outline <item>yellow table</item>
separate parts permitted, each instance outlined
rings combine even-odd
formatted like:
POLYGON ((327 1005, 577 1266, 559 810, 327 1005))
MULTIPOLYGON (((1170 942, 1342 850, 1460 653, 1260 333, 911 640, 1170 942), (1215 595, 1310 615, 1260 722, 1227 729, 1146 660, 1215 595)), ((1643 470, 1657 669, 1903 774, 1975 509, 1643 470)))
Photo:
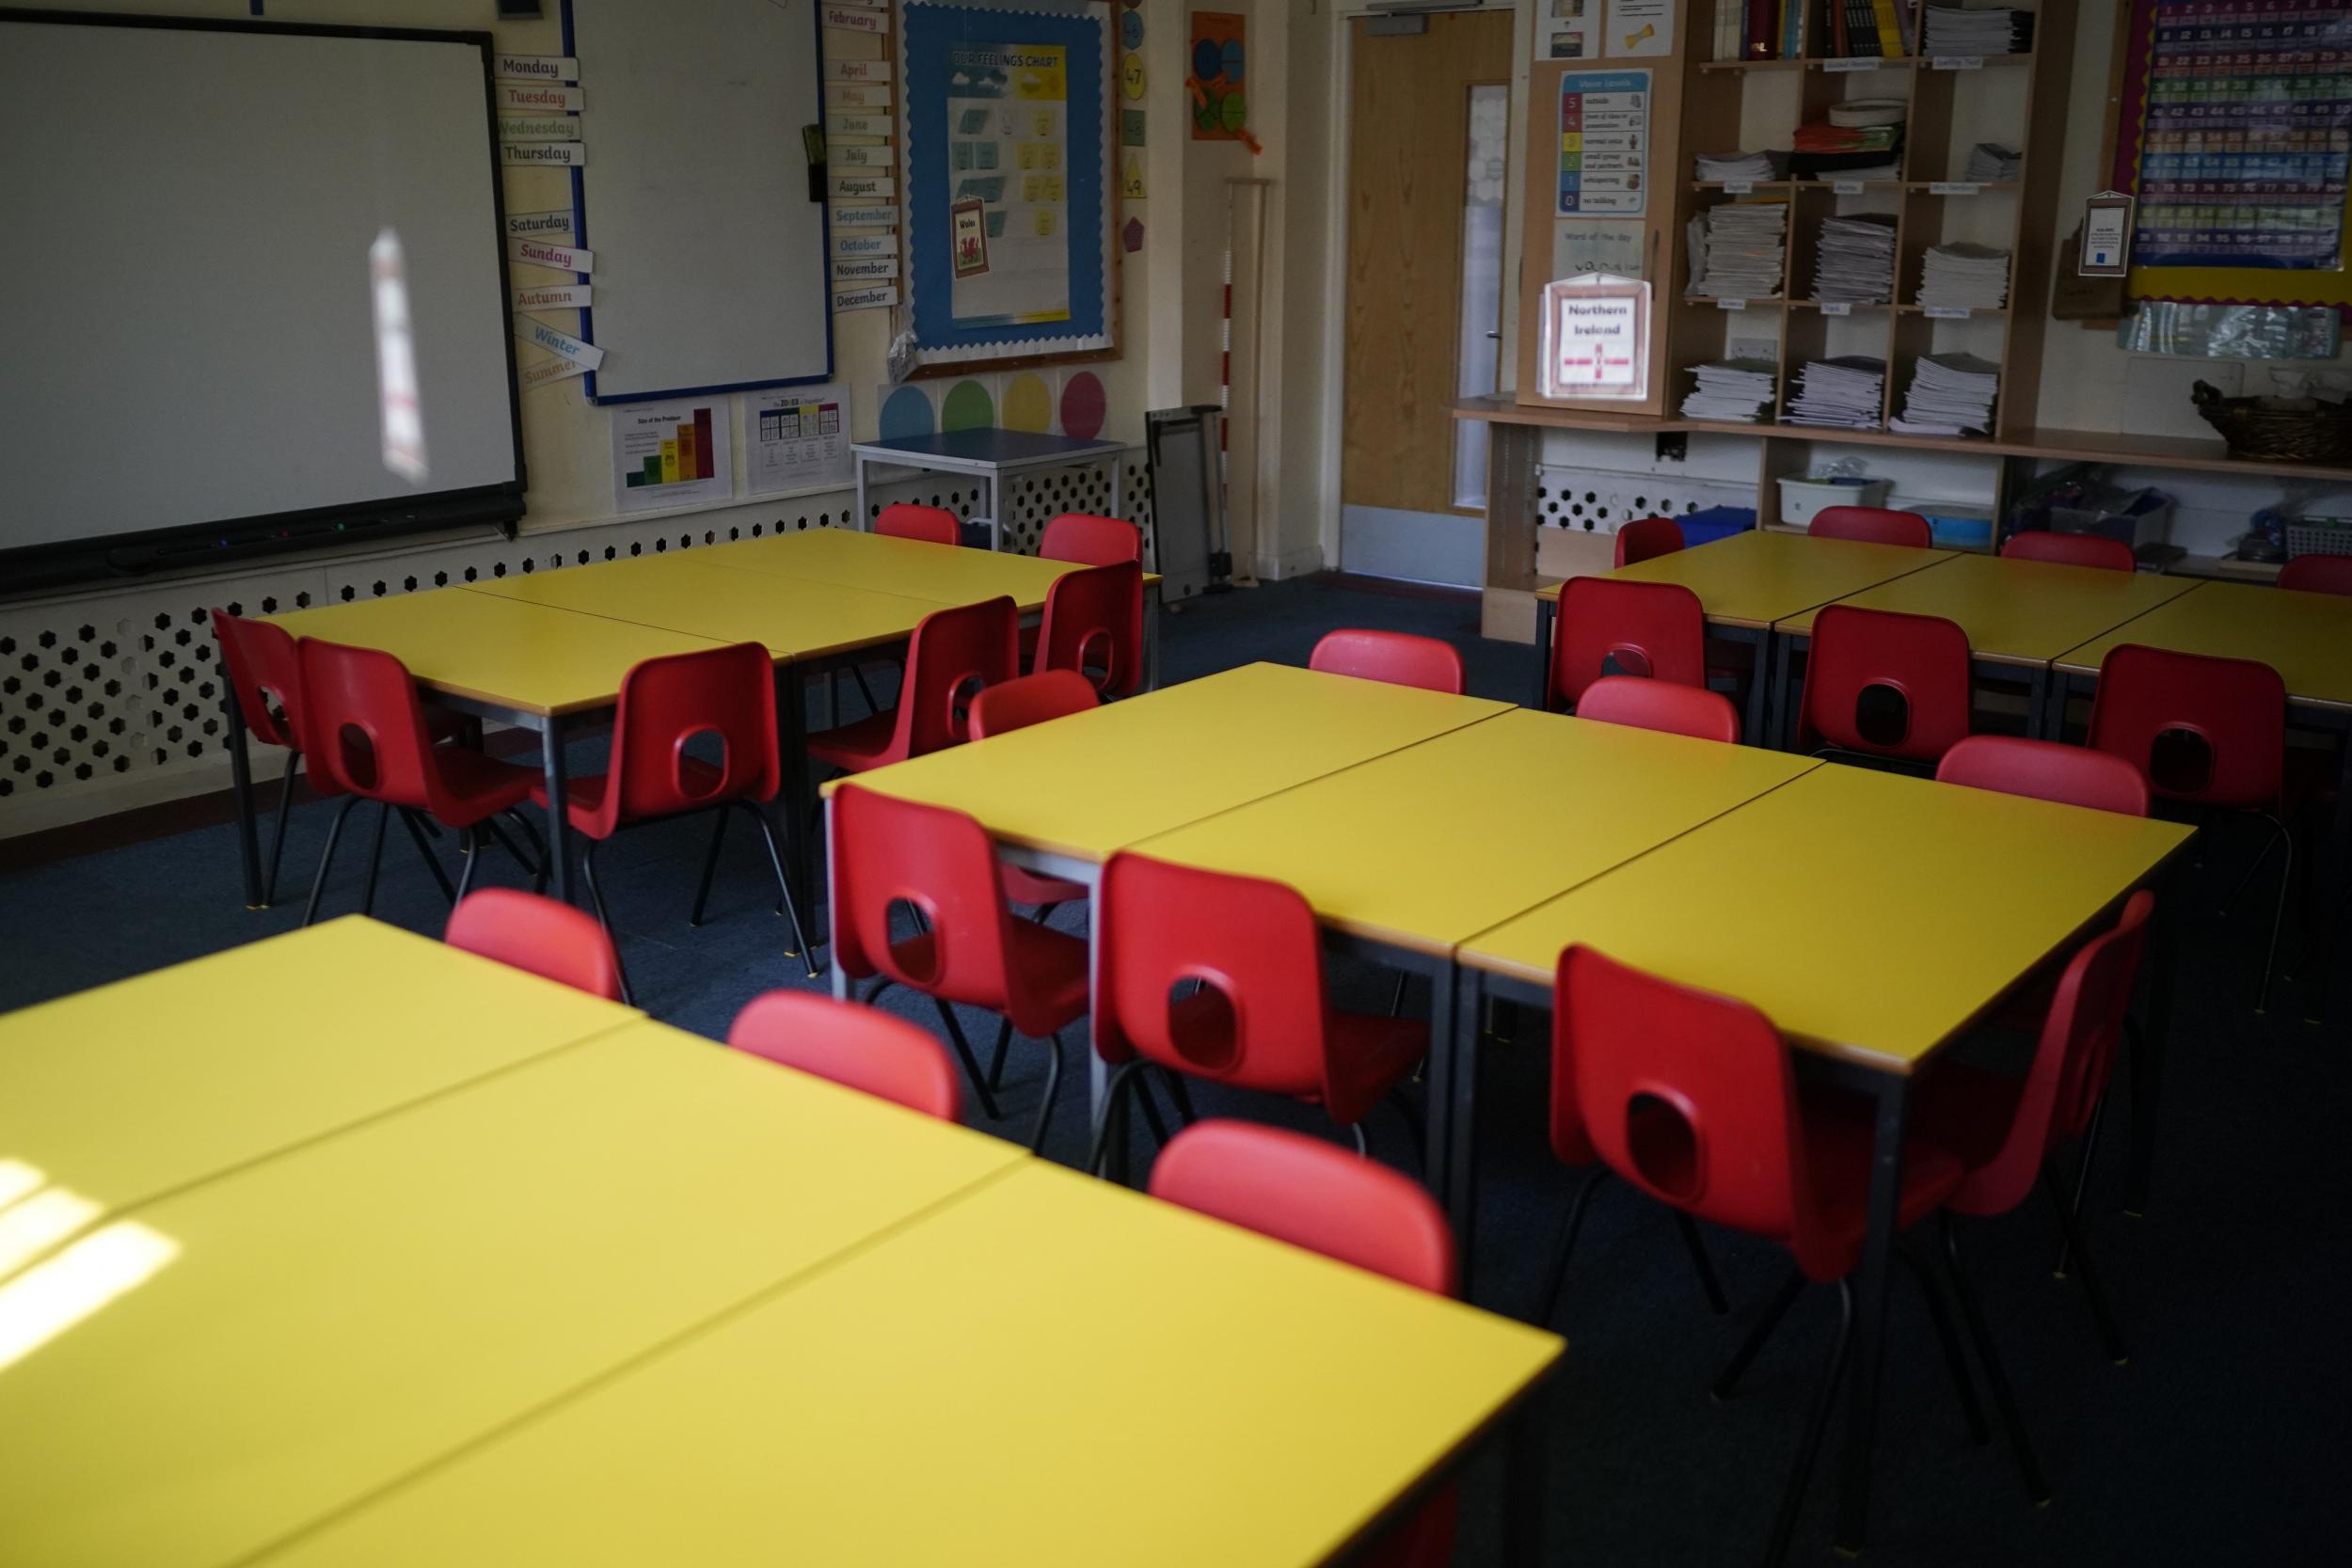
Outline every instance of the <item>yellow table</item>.
POLYGON ((853 781, 863 788, 967 812, 1025 861, 1058 874, 1083 877, 1118 847, 1504 712, 1510 705, 1263 663, 1241 667, 1042 724, 869 772, 853 781))
POLYGON ((1024 613, 1041 610, 1054 581, 1077 567, 1071 563, 892 537, 847 529, 817 528, 732 543, 694 553, 709 564, 901 595, 939 604, 966 604, 1000 595, 1011 596, 1024 613))
MULTIPOLYGON (((12 1162, 88 1205, 77 1227, 498 1073, 643 1018, 637 1011, 359 916, 348 916, 0 1017, 0 1166, 12 1162)), ((0 1276, 9 1272, 13 1250, 0 1243, 0 1276)))
POLYGON ((1857 1337, 1848 1395, 1844 1495, 1852 1509, 1867 1497, 1874 1411, 1910 1086, 1916 1069, 2071 939, 2100 923, 2189 840, 2185 827, 1831 764, 1464 943, 1460 957, 1496 994, 1549 1006, 1560 951, 1577 942, 1676 980, 1754 1002, 1834 1081, 1874 1099, 1874 1144, 1867 1238, 1857 1284, 1857 1337))
POLYGON ((47 1568, 135 1563, 152 1568, 239 1561, 662 1351, 893 1231, 1025 1157, 1014 1147, 643 1021, 148 1206, 92 1237, 135 1226, 170 1252, 157 1271, 0 1370, 0 1431, 16 1435, 0 1476, 0 1558, 47 1568))
MULTIPOLYGON (((1796 535, 1753 528, 1730 537, 1616 569, 1611 576, 1632 580, 1674 583, 1692 590, 1711 628, 1756 646, 1756 666, 1750 683, 1744 733, 1756 743, 1766 735, 1765 694, 1779 684, 1772 669, 1775 624, 1798 613, 1948 561, 1951 552, 1796 535)), ((1551 659, 1551 628, 1562 587, 1555 583, 1538 591, 1538 706, 1542 705, 1543 678, 1551 659)))
MULTIPOLYGON (((647 1563, 873 1565, 1288 1568, 1325 1561, 1533 1393, 1564 1349, 1560 1339, 1049 1165, 1028 1164, 977 1188, 898 1233, 263 1559, 282 1568, 469 1562, 574 1567, 647 1563)), ((1513 1538, 1511 1561, 1543 1560, 1533 1539, 1513 1538)))
MULTIPOLYGON (((2084 641, 2193 590, 2195 579, 1965 554, 1839 599, 1839 605, 1947 618, 1966 630, 1974 657, 1987 662, 2041 669, 2084 641)), ((1819 606, 1779 620, 1772 629, 1784 635, 1809 636, 1819 606)))
POLYGON ((2120 644, 2134 643, 2206 656, 2253 659, 2278 670, 2295 705, 2313 709, 2352 712, 2352 597, 2281 590, 2270 587, 2208 581, 2061 655, 2056 664, 2067 673, 2095 676, 2106 654, 2120 644))

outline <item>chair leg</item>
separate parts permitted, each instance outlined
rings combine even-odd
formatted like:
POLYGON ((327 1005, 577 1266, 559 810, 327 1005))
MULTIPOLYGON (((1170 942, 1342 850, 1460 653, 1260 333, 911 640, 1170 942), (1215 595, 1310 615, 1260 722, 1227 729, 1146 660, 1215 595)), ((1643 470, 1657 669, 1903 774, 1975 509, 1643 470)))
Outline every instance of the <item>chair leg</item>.
POLYGON ((1804 1497, 1845 1367, 1853 1318, 1851 1287, 1846 1280, 1838 1281, 1839 1321, 1827 1369, 1822 1378, 1778 1509, 1765 1560, 1767 1568, 1775 1568, 1785 1560, 1795 1528, 1804 1497))
POLYGON ((301 754, 296 752, 289 752, 282 776, 274 826, 272 845, 263 889, 264 907, 275 903, 276 889, 293 802, 292 793, 301 754))
POLYGON ((2128 1363, 2128 1353, 2098 1276, 2075 1214, 2070 1211, 2051 1168, 2045 1164, 2041 1185, 2058 1220, 2067 1245, 2073 1254, 2106 1355, 2118 1366, 2128 1363))
POLYGON ((955 1015, 953 1009, 943 1000, 933 996, 934 1006, 986 1117, 993 1121, 1001 1118, 1001 1111, 955 1015))
POLYGON ((447 900, 453 908, 455 895, 453 887, 433 851, 419 813, 403 809, 400 813, 402 822, 418 851, 421 858, 447 900))
POLYGON ((378 879, 386 831, 392 808, 388 803, 380 802, 364 879, 360 913, 371 916, 378 879))
POLYGON ((1427 1153, 1426 1133, 1423 1118, 1410 1099, 1403 1093, 1393 1092, 1388 1098, 1388 1102, 1393 1106, 1406 1128, 1414 1155, 1415 1166, 1427 1175, 1427 1153))
POLYGON ((1955 1225, 1948 1210, 1938 1214, 1950 1279, 2001 1420, 2031 1500, 2038 1506, 2049 1502, 2050 1494, 2027 1439, 2014 1396, 1993 1344, 1980 1307, 1969 1283, 1959 1253, 1955 1225))
POLYGON ((850 670, 869 716, 881 712, 882 708, 872 693, 862 667, 852 663, 850 670))
POLYGON ((690 918, 690 927, 698 928, 704 922, 707 901, 714 878, 728 819, 728 812, 723 809, 714 814, 714 830, 705 857, 690 918))
POLYGON ((816 960, 814 947, 808 939, 785 873, 780 851, 766 816, 747 802, 738 802, 751 815, 759 827, 780 891, 780 910, 787 915, 796 952, 803 959, 807 977, 813 980, 819 977, 821 971, 816 960))
POLYGON ((1925 1299, 1939 1345, 1961 1404, 1971 1439, 1978 1447, 1990 1443, 1990 1433, 1948 1308, 1938 1282, 1917 1258, 1898 1243, 1894 1255, 1915 1277, 1925 1299))
POLYGON ((1360 1120, 1348 1125, 1348 1131, 1351 1134, 1356 1153, 1360 1158, 1369 1159, 1368 1142, 1364 1129, 1360 1120))
POLYGON ((2265 820, 2272 823, 2273 831, 2233 891, 2220 902, 2217 913, 2225 917, 2232 913, 2237 903, 2261 869, 2267 862, 2271 851, 2286 835, 2286 830, 2265 816, 2265 820))
POLYGON ((1029 1145, 1030 1152, 1041 1155, 1057 1101, 1063 1069, 1063 1044, 1058 1030, 1049 1036, 1045 1040, 1049 1053, 1048 1071, 1042 1098, 1029 1145))
POLYGON ((358 797, 345 797, 334 816, 314 877, 313 884, 306 903, 302 925, 307 927, 313 923, 342 831, 350 812, 358 802, 358 797))
POLYGON ((1151 1093, 1151 1077, 1148 1073, 1139 1076, 1131 1098, 1140 1108, 1153 1138, 1155 1152, 1168 1142, 1170 1133, 1151 1093))
POLYGON ((594 839, 586 841, 582 854, 582 882, 589 895, 592 909, 614 950, 615 969, 621 1002, 633 1006, 633 993, 620 958, 617 935, 613 930, 595 870, 596 853, 601 843, 594 839))
MULTIPOLYGON (((526 853, 499 825, 496 816, 484 818, 482 826, 488 834, 516 863, 523 870, 533 875, 535 879, 540 874, 540 866, 544 863, 545 847, 540 845, 538 858, 526 853)), ((515 818, 518 823, 526 820, 517 815, 515 818)), ((533 842, 537 843, 534 830, 533 842)))
POLYGON ((1592 1199, 1608 1179, 1605 1169, 1596 1168, 1581 1183, 1565 1216, 1534 1323, 1548 1325, 1554 1320, 1574 1246, 1592 1199))
POLYGON ((1389 1016, 1392 1019, 1401 1017, 1406 995, 1409 974, 1401 971, 1397 975, 1389 1011, 1389 1016))
MULTIPOLYGON (((2084 1147, 2068 1211, 2078 1228, 2097 1152, 2109 1094, 2104 1091, 2095 1104, 2085 1132, 2084 1147)), ((2062 1244, 2054 1272, 2056 1277, 2064 1279, 2070 1271, 2073 1250, 2071 1236, 2062 1244)), ((2137 1042, 2133 1025, 2126 1020, 2127 1037, 2137 1042)))
POLYGON ((1164 1069, 1158 1075, 1168 1095, 1181 1127, 1188 1127, 1198 1119, 1183 1074, 1164 1069))
POLYGON ((1788 1275, 1728 1365, 1710 1387, 1710 1396, 1719 1402, 1729 1399, 1736 1390, 1737 1384, 1796 1300, 1807 1280, 1802 1270, 1792 1264, 1788 1275))
POLYGON ((532 874, 534 893, 544 893, 551 867, 551 859, 548 846, 532 817, 517 808, 511 808, 506 814, 531 846, 532 859, 525 860, 514 844, 508 843, 509 852, 515 854, 524 869, 532 874))
POLYGON ((1718 1317, 1730 1315, 1731 1307, 1692 1218, 1681 1210, 1673 1210, 1673 1217, 1710 1309, 1718 1317))
POLYGON ((2284 823, 2276 823, 2283 848, 2283 863, 2270 935, 2266 949, 2255 1009, 2258 1014, 2266 1011, 2277 962, 2281 930, 2294 879, 2295 847, 2291 832, 2284 823))
POLYGON ((454 891, 455 902, 462 903, 467 895, 475 871, 481 859, 478 832, 472 826, 460 830, 458 849, 461 859, 460 875, 454 891))
POLYGON ((992 1091, 1001 1087, 1003 1069, 1007 1060, 1012 1029, 1009 1018, 1000 1020, 1000 1027, 993 1051, 987 1072, 987 1081, 992 1091))

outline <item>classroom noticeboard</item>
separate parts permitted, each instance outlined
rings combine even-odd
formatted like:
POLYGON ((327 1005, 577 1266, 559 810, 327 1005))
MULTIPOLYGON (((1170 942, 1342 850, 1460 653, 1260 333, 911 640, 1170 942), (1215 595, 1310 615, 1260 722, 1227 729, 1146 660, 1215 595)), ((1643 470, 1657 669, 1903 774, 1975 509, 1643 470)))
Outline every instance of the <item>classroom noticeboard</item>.
POLYGON ((1109 126, 1111 38, 1107 8, 1095 4, 1080 13, 1044 13, 931 0, 907 0, 900 31, 904 94, 906 287, 918 364, 938 365, 1101 353, 1116 347, 1110 293, 1114 250, 1109 126))

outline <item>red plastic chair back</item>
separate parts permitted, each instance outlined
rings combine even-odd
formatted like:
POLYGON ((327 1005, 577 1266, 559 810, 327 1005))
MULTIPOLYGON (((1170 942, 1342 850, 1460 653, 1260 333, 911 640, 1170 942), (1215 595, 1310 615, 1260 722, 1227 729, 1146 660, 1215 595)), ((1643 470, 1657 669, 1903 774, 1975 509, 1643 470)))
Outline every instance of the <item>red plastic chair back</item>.
POLYGON ((1697 594, 1680 585, 1579 576, 1563 584, 1547 705, 1578 703, 1588 687, 1607 674, 1636 675, 1703 689, 1706 683, 1705 618, 1697 594))
POLYGON ((1444 1213, 1423 1187, 1395 1170, 1300 1132, 1214 1118, 1184 1129, 1161 1151, 1151 1175, 1152 1196, 1434 1293, 1452 1294, 1456 1284, 1454 1244, 1444 1213))
POLYGON ((1721 693, 1700 688, 1627 676, 1604 676, 1586 689, 1575 709, 1579 718, 1737 744, 1740 736, 1740 714, 1734 704, 1721 693))
POLYGON ((306 759, 311 777, 335 790, 401 807, 424 810, 437 819, 461 825, 480 815, 465 811, 444 783, 413 680, 404 664, 390 653, 307 639, 298 641, 307 738, 306 759))
POLYGON ((2137 571, 2137 560, 2131 546, 2120 540, 2102 535, 2074 533, 2044 530, 2017 532, 2001 546, 2001 558, 2129 572, 2137 571))
POLYGON ((1312 911, 1299 893, 1280 882, 1182 866, 1122 851, 1107 862, 1097 895, 1096 1038, 1102 1057, 1116 1065, 1138 1055, 1172 1069, 1233 1085, 1298 1097, 1325 1094, 1335 1118, 1351 1123, 1368 1108, 1328 1097, 1326 1069, 1327 996, 1319 935, 1312 911))
POLYGON ((1001 597, 935 611, 917 625, 909 641, 890 750, 882 761, 898 761, 945 749, 969 737, 969 708, 979 689, 1013 679, 1018 668, 1018 611, 1011 597, 1001 597))
POLYGON ((1826 745, 1848 751, 1933 763, 1968 733, 1972 708, 1971 655, 1966 632, 1944 618, 1830 605, 1816 613, 1801 705, 1801 747, 1826 745))
POLYGON ((1104 696, 1129 695, 1140 686, 1143 659, 1142 576, 1140 565, 1127 562, 1067 572, 1049 588, 1039 629, 1033 673, 1056 669, 1085 673, 1104 696))
POLYGON ((1822 509, 1810 521, 1807 531, 1810 537, 1837 539, 1924 548, 1932 545, 1932 528, 1926 518, 1916 514, 1876 507, 1834 506, 1822 509))
POLYGON ((1678 524, 1670 518, 1654 516, 1632 521, 1623 526, 1615 535, 1614 566, 1621 567, 1682 550, 1687 545, 1678 524))
POLYGON ((1970 1172, 1951 1205, 1974 1215, 2011 1211, 2032 1194, 2050 1147, 2082 1134, 2111 1076, 2144 949, 2155 898, 2145 889, 2132 895, 2115 927, 2076 951, 2056 986, 2014 1118, 1996 1153, 1970 1172))
POLYGON ((763 1059, 818 1076, 947 1122, 961 1119, 960 1091, 953 1068, 941 1045, 916 1024, 875 1008, 804 992, 773 990, 754 998, 740 1012, 729 1031, 727 1044, 763 1059))
POLYGON ((1811 1278, 1841 1278, 1853 1264, 1852 1244, 1836 1245, 1824 1237, 1808 1179, 1797 1094, 1786 1046, 1768 1018, 1747 1004, 1672 984, 1578 944, 1565 951, 1559 963, 1554 1031, 1552 1142, 1563 1159, 1578 1161, 1586 1148, 1625 1180, 1669 1205, 1715 1223, 1785 1243, 1811 1278))
POLYGON ((2206 805, 2255 810, 2276 808, 2282 794, 2286 708, 2285 684, 2274 669, 2259 662, 2181 653, 2127 643, 2112 649, 2103 661, 2088 741, 2092 749, 2122 757, 2141 770, 2157 797, 2206 805))
POLYGON ((773 665, 759 643, 739 644, 642 660, 624 676, 614 717, 609 774, 602 801, 595 816, 575 824, 590 837, 603 839, 628 822, 673 816, 736 800, 770 800, 780 785, 773 665), (697 742, 720 754, 716 764, 690 754, 689 747, 697 742))
POLYGON ((1463 661, 1457 648, 1438 639, 1393 631, 1341 628, 1326 634, 1311 652, 1309 669, 1457 695, 1464 694, 1466 680, 1463 661))
POLYGON ((447 944, 615 1002, 622 1001, 619 966, 612 940, 592 913, 556 900, 520 890, 491 888, 470 893, 452 912, 444 933, 447 944))
POLYGON ((2352 555, 2303 555, 2285 562, 2278 579, 2278 587, 2291 591, 2352 595, 2352 555))
POLYGON ((831 868, 836 960, 852 978, 881 974, 925 994, 1006 1012, 1010 1010, 1009 906, 993 847, 981 825, 962 812, 898 799, 845 784, 832 797, 833 831, 831 868), (903 905, 921 916, 922 929, 898 936, 892 931, 892 913, 903 905))
POLYGON ((1935 777, 1941 782, 2139 816, 2150 815, 2150 788, 2137 768, 2124 759, 2087 748, 2004 736, 1973 736, 1955 744, 1939 764, 1935 777))
POLYGON ((274 623, 247 620, 214 608, 209 616, 246 726, 255 738, 265 744, 302 751, 300 662, 295 639, 274 623))
POLYGON ((970 711, 971 738, 980 739, 1099 706, 1100 699, 1092 682, 1079 672, 1054 670, 1020 677, 981 690, 970 711))
POLYGON ((1131 521, 1096 515, 1066 513, 1050 519, 1043 532, 1038 554, 1041 559, 1097 566, 1133 562, 1140 565, 1144 554, 1141 530, 1131 521))
POLYGON ((953 514, 942 508, 908 503, 893 503, 883 507, 876 519, 873 532, 882 535, 948 546, 960 546, 961 538, 961 524, 953 514))

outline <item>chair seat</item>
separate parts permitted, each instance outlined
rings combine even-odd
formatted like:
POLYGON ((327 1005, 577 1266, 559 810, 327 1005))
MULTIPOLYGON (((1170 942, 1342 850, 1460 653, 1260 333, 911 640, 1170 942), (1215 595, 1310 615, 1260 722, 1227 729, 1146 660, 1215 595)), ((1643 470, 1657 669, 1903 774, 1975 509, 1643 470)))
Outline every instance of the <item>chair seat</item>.
MULTIPOLYGON (((1924 1142, 1957 1158, 1965 1172, 1979 1170, 1998 1153, 2015 1121, 2026 1081, 2024 1077, 1955 1063, 1937 1066, 1917 1087, 1911 1142, 1924 1142)), ((2004 1212, 2008 1204, 1979 1205, 1973 1202, 1965 1179, 1946 1203, 1958 1213, 1981 1215, 2004 1212)))
POLYGON ((848 772, 861 772, 901 760, 895 749, 897 716, 895 710, 888 710, 810 736, 806 746, 813 760, 848 772))
MULTIPOLYGON (((1089 1003, 1089 950, 1087 942, 1030 920, 1013 919, 1007 922, 1010 941, 1006 964, 1012 985, 1010 997, 953 994, 929 985, 921 988, 929 994, 1005 1013, 1022 1034, 1036 1038, 1046 1037, 1087 1013, 1089 1003)), ((926 932, 892 944, 893 961, 907 974, 923 975, 936 973, 933 933, 926 932)))
POLYGON ((1704 644, 1708 678, 1744 681, 1754 673, 1756 646, 1753 642, 1722 638, 1708 638, 1704 644))
MULTIPOLYGON (((573 830, 587 833, 603 802, 610 774, 601 772, 565 778, 566 817, 573 830)), ((679 775, 686 792, 694 795, 716 796, 724 780, 723 768, 689 755, 680 759, 679 775)), ((543 777, 531 787, 531 800, 543 809, 548 804, 543 777)))
POLYGON ((1008 864, 1002 867, 1003 883, 1009 901, 1016 905, 1036 906, 1083 901, 1088 898, 1088 888, 1080 883, 1030 871, 1019 866, 1008 864))
POLYGON ((444 783, 458 808, 441 818, 451 828, 467 828, 531 799, 541 783, 538 768, 496 760, 462 748, 443 747, 433 752, 444 783))
MULTIPOLYGON (((1342 1125, 1352 1125, 1413 1071, 1428 1053, 1428 1028, 1420 1021, 1334 1010, 1328 1014, 1327 1026, 1329 1092, 1326 1109, 1342 1125)), ((1314 1085, 1303 1098, 1324 1101, 1322 1085, 1314 1085)))
MULTIPOLYGON (((1862 1096, 1836 1091, 1807 1091, 1803 1105, 1804 1148, 1822 1236, 1836 1257, 1798 1259, 1809 1275, 1823 1282, 1844 1276, 1858 1263, 1866 1233, 1871 1161, 1875 1136, 1871 1103, 1862 1096)), ((1962 1158, 1935 1140, 1915 1133, 1905 1138, 1905 1156, 1899 1202, 1898 1230, 1907 1228, 1944 1204, 1963 1181, 1962 1158)))

